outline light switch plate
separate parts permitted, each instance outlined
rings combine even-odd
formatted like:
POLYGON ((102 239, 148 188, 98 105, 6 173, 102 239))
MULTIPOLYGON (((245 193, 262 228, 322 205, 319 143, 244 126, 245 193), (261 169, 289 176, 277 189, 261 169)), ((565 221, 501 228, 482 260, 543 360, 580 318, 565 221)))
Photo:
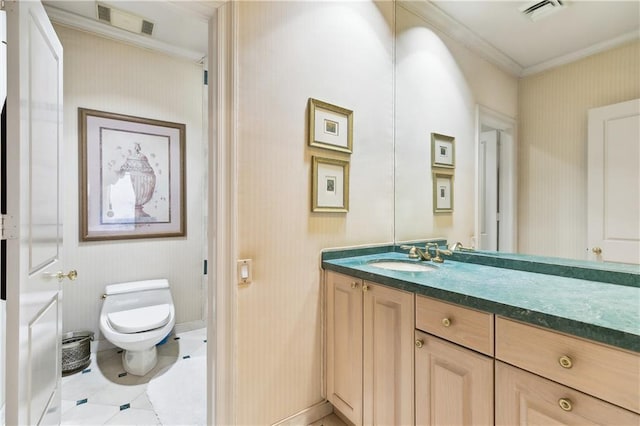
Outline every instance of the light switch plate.
POLYGON ((252 282, 252 259, 241 259, 237 261, 237 270, 238 284, 243 285, 248 284, 252 282))

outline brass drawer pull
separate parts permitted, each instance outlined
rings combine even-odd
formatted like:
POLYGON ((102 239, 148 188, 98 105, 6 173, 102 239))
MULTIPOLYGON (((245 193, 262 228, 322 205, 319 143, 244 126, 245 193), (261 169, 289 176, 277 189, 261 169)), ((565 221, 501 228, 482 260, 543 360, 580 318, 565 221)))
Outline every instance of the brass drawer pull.
POLYGON ((418 348, 422 348, 424 345, 424 340, 422 339, 416 339, 415 342, 415 346, 418 348))
POLYGON ((568 356, 566 355, 564 355, 559 358, 559 363, 563 368, 568 369, 572 368, 573 364, 573 363, 572 359, 568 356))
POLYGON ((558 403, 561 409, 568 412, 571 411, 572 411, 572 403, 570 399, 566 398, 560 398, 558 401, 558 403))
POLYGON ((450 319, 445 317, 446 318, 443 318, 441 322, 444 327, 449 327, 451 325, 451 321, 450 319))
POLYGON ((358 287, 358 283, 356 282, 352 282, 351 284, 351 288, 354 289, 356 289, 358 287))
POLYGON ((367 292, 369 290, 369 286, 366 284, 364 284, 362 288, 364 292, 367 292))

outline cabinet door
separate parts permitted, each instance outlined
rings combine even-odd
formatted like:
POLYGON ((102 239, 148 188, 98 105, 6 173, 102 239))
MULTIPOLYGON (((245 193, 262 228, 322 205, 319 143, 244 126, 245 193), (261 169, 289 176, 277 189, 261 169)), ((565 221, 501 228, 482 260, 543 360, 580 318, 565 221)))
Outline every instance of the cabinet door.
POLYGON ((496 425, 512 426, 517 425, 539 426, 556 425, 640 425, 640 417, 636 414, 575 390, 503 363, 496 361, 496 425))
POLYGON ((413 360, 414 300, 414 294, 371 283, 365 281, 363 289, 364 299, 364 406, 363 419, 365 425, 414 425, 413 360))
POLYGON ((415 381, 416 425, 493 425, 493 359, 425 333, 415 330, 415 381))
POLYGON ((362 280, 328 271, 327 276, 327 369, 327 399, 345 416, 356 425, 362 424, 362 354, 363 340, 362 329, 363 311, 362 280))

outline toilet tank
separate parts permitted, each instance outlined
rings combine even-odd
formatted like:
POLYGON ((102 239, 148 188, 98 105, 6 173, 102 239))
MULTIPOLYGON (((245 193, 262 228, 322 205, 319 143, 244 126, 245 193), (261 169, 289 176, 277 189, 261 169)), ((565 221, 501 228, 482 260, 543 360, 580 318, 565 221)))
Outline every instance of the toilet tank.
POLYGON ((105 300, 103 310, 110 312, 136 308, 160 304, 173 304, 168 280, 163 279, 150 280, 120 283, 107 285, 105 288, 105 300))

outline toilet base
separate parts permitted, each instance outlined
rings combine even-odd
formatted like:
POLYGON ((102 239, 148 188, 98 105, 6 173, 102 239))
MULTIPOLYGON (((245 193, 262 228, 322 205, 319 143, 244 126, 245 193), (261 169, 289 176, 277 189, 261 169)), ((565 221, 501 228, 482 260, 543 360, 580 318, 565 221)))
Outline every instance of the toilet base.
POLYGON ((157 352, 155 344, 150 349, 139 351, 124 350, 122 354, 122 361, 125 371, 130 374, 140 376, 144 376, 156 366, 157 362, 157 352))

